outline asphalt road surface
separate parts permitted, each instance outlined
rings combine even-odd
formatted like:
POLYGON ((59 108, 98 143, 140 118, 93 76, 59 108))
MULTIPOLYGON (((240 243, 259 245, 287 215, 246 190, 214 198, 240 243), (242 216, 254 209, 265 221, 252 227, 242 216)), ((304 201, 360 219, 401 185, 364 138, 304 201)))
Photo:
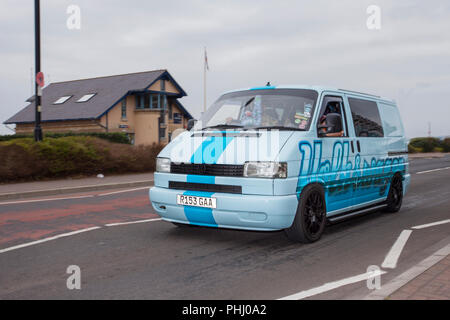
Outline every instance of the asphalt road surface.
MULTIPOLYGON (((381 275, 381 285, 385 284, 450 242, 450 222, 416 230, 411 227, 450 219, 450 156, 436 159, 414 159, 410 161, 411 185, 400 212, 393 214, 377 212, 329 226, 320 241, 307 245, 289 242, 283 232, 254 232, 192 227, 180 228, 159 219, 150 206, 146 189, 106 191, 22 200, 0 202, 0 299, 277 299, 318 288, 327 283, 348 279, 366 273, 369 266, 377 266, 387 273, 381 275), (388 268, 381 267, 403 230, 412 230, 398 255, 396 266, 388 268), (66 285, 68 277, 67 268, 71 265, 79 266, 81 273, 81 289, 69 290, 66 285)), ((309 299, 361 299, 370 293, 366 281, 360 281, 316 294, 305 295, 309 299)))

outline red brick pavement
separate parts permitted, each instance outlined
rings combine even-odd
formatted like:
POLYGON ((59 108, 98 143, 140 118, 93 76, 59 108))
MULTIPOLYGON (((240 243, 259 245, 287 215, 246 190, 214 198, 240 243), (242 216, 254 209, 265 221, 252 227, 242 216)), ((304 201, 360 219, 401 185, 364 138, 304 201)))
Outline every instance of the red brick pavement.
POLYGON ((450 300, 450 254, 448 256, 412 280, 392 294, 387 298, 393 300, 450 300))

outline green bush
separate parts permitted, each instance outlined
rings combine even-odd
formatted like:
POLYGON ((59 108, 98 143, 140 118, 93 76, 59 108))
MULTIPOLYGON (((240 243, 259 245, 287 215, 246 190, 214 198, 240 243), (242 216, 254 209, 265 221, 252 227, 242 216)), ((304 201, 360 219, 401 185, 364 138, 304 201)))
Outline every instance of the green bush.
POLYGON ((445 153, 446 152, 450 152, 450 138, 445 138, 442 142, 442 147, 445 153))
POLYGON ((441 147, 442 142, 440 139, 431 137, 420 137, 418 138, 414 138, 410 140, 409 145, 413 147, 414 148, 423 150, 420 152, 432 152, 437 148, 441 147))
POLYGON ((88 136, 66 136, 55 138, 46 137, 42 142, 37 143, 31 138, 17 138, 6 141, 0 142, 0 182, 27 180, 34 180, 72 176, 116 173, 141 172, 150 172, 155 170, 156 157, 164 145, 155 144, 148 146, 134 146, 127 144, 110 142, 104 139, 88 136))
MULTIPOLYGON (((107 133, 105 132, 80 133, 73 132, 59 133, 48 132, 44 132, 44 138, 55 138, 76 136, 87 137, 95 137, 103 139, 115 143, 131 144, 129 137, 126 133, 120 132, 107 133)), ((33 138, 33 135, 16 134, 14 135, 4 135, 0 136, 0 141, 8 141, 18 139, 29 138, 33 138)))
POLYGON ((419 153, 423 152, 423 149, 421 148, 415 147, 410 144, 408 144, 408 153, 419 153))

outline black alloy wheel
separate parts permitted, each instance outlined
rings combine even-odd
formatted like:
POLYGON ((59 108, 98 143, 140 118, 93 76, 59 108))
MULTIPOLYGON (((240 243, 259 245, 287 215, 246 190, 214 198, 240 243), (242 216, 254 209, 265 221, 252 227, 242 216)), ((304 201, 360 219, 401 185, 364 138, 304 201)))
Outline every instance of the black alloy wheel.
POLYGON ((326 221, 326 207, 323 187, 317 184, 313 184, 308 186, 302 191, 296 215, 293 223, 290 228, 284 230, 290 240, 303 243, 310 243, 319 240, 323 232, 326 221))

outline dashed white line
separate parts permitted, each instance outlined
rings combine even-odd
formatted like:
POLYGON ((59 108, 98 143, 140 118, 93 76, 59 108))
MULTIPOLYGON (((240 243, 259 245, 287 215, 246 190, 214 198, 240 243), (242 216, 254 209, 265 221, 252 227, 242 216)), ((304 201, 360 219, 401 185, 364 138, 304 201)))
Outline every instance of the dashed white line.
POLYGON ((431 223, 415 226, 412 227, 412 229, 422 229, 434 226, 443 224, 450 223, 450 219, 446 219, 448 220, 444 220, 431 223))
POLYGON ((99 229, 101 227, 96 226, 92 227, 75 231, 54 236, 35 241, 18 245, 11 247, 3 249, 0 249, 0 253, 4 253, 10 251, 26 247, 31 246, 50 241, 64 237, 66 237, 93 230, 99 229))
POLYGON ((396 268, 398 260, 404 247, 412 232, 412 230, 403 230, 395 242, 386 256, 384 261, 382 264, 382 268, 389 268, 393 269, 396 268))
POLYGON ((126 222, 115 223, 105 224, 105 226, 109 227, 114 226, 125 225, 134 224, 150 222, 154 221, 158 221, 163 220, 160 218, 155 218, 151 219, 142 220, 126 222))
POLYGON ((377 271, 369 272, 355 276, 336 281, 327 283, 321 286, 293 294, 279 299, 277 300, 299 300, 329 291, 336 289, 343 286, 363 281, 367 280, 374 277, 379 276, 386 273, 386 271, 378 270, 377 271))
POLYGON ((442 167, 444 168, 440 168, 428 170, 418 172, 415 174, 421 174, 433 172, 439 171, 443 170, 450 169, 450 167, 442 167))

